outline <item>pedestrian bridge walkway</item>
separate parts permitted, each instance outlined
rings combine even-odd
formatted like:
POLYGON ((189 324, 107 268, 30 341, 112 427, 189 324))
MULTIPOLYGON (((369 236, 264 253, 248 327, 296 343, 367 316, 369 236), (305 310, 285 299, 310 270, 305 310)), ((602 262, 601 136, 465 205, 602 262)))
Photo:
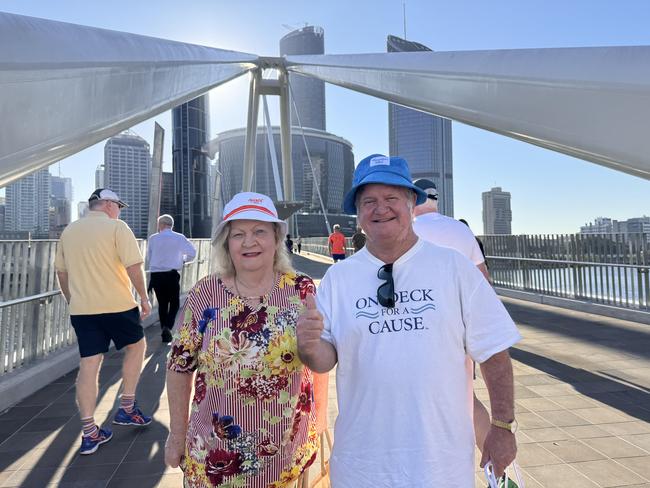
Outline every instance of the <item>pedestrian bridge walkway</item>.
MULTIPOLYGON (((633 487, 650 486, 650 326, 505 298, 504 302, 525 337, 511 352, 514 361, 517 417, 520 426, 518 459, 529 487, 633 487)), ((146 413, 153 412, 154 423, 141 429, 114 426, 114 438, 94 455, 82 457, 77 455, 80 439, 79 419, 74 400, 74 372, 62 377, 0 415, 0 487, 129 487, 146 488, 183 486, 180 470, 164 468, 163 448, 169 422, 164 376, 167 346, 160 344, 157 326, 147 330, 149 345, 146 363, 138 392, 138 401, 146 413)), ((120 385, 120 353, 113 352, 106 357, 100 378, 100 389, 96 419, 109 424, 116 407, 116 395, 120 385)), ((328 258, 295 256, 295 267, 319 279, 329 265, 328 258)), ((334 386, 330 380, 330 426, 336 415, 334 386)), ((487 401, 487 390, 480 379, 475 385, 479 398, 487 401)), ((484 478, 477 476, 476 486, 485 486, 484 478)))

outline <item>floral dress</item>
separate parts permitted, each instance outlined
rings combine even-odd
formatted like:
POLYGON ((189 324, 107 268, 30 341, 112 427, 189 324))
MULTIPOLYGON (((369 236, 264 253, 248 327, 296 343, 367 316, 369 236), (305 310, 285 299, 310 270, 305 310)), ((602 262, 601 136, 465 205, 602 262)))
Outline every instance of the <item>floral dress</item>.
POLYGON ((199 281, 190 292, 180 315, 167 365, 169 370, 181 373, 196 373, 183 468, 185 488, 214 487, 228 488, 249 487, 269 487, 276 488, 290 486, 315 459, 317 446, 312 374, 298 358, 295 330, 304 297, 315 292, 314 282, 306 275, 285 273, 280 276, 270 294, 258 306, 253 307, 231 292, 217 276, 209 276, 199 281))

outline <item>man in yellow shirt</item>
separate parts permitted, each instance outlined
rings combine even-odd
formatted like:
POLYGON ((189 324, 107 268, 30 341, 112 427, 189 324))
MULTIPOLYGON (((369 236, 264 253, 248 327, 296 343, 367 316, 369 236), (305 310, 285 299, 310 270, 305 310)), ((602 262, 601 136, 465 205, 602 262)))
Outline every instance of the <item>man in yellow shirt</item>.
POLYGON ((144 415, 135 402, 135 394, 143 362, 146 345, 141 320, 150 314, 151 308, 146 291, 142 257, 135 237, 127 224, 119 219, 121 209, 127 206, 112 190, 99 188, 89 198, 89 212, 86 216, 70 224, 62 233, 57 250, 55 265, 61 290, 69 305, 71 322, 76 334, 81 358, 76 387, 76 394, 83 430, 80 454, 93 454, 101 444, 112 439, 112 431, 98 427, 94 420, 98 387, 98 376, 104 353, 108 352, 111 340, 118 350, 124 348, 122 393, 119 408, 112 422, 121 425, 148 425, 152 419, 144 415), (132 284, 140 298, 140 311, 131 291, 132 284))

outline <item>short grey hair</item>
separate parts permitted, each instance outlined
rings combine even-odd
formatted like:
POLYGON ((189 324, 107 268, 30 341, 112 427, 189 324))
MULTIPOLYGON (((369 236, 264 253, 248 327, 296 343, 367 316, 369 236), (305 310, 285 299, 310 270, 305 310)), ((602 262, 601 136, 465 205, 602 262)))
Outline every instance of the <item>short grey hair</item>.
MULTIPOLYGON (((235 268, 228 249, 228 239, 231 223, 227 222, 212 239, 212 270, 219 278, 228 277, 233 277, 235 274, 235 268)), ((284 235, 282 227, 277 223, 272 223, 274 229, 276 245, 274 259, 274 271, 280 273, 295 273, 287 248, 284 242, 284 235)))
POLYGON ((171 227, 173 227, 174 223, 174 220, 172 216, 168 214, 164 214, 160 216, 159 216, 156 222, 160 225, 165 225, 171 227))

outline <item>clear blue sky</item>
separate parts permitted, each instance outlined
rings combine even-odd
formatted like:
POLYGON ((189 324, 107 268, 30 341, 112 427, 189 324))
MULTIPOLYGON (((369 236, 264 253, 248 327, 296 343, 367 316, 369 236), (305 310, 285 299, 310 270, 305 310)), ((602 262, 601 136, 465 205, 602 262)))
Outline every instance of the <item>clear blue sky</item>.
MULTIPOLYGON (((384 52, 386 34, 403 35, 402 0, 261 1, 188 0, 182 1, 156 0, 96 2, 65 0, 0 0, 0 10, 4 11, 265 55, 278 55, 278 40, 289 31, 283 24, 297 27, 308 23, 324 27, 326 53, 341 54, 384 52)), ((650 214, 650 181, 644 180, 477 129, 453 123, 453 140, 455 217, 468 219, 476 233, 481 233, 481 193, 496 185, 512 193, 513 233, 570 233, 599 215, 620 219, 650 214)), ((407 38, 421 42, 438 51, 622 45, 650 45, 650 0, 539 0, 455 1, 407 0, 407 38)), ((328 85, 326 94, 328 130, 353 142, 356 161, 373 152, 388 152, 387 103, 383 101, 328 85)), ((211 92, 211 133, 246 125, 247 79, 238 79, 211 92)), ((103 159, 103 142, 59 163, 62 175, 72 177, 76 201, 85 199, 93 189, 95 168, 103 159)), ((166 166, 171 159, 170 113, 155 118, 166 130, 166 166)), ((134 131, 151 142, 153 125, 151 121, 135 126, 134 131)), ((57 164, 50 169, 57 175, 57 164)))

